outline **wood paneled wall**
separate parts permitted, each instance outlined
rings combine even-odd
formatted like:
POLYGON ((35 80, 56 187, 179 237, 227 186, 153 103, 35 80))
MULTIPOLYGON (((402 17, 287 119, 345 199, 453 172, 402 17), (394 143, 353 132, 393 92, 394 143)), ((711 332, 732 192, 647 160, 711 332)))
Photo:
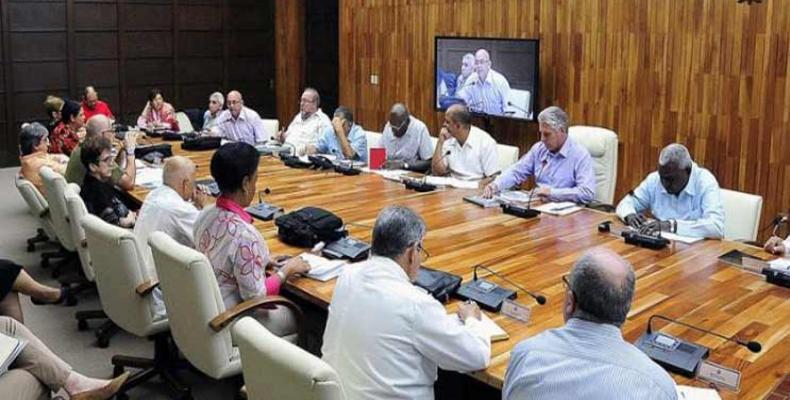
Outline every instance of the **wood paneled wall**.
POLYGON ((277 63, 276 67, 277 109, 277 115, 282 128, 285 128, 299 110, 299 100, 305 84, 305 68, 304 64, 305 54, 305 0, 276 0, 275 11, 276 15, 275 20, 276 42, 275 46, 277 63))
POLYGON ((18 165, 18 127, 21 122, 45 119, 42 102, 48 93, 80 100, 84 86, 94 85, 116 114, 132 124, 145 104, 147 95, 153 86, 163 90, 165 99, 179 109, 195 107, 205 109, 211 92, 238 89, 243 93, 246 104, 267 117, 273 117, 275 112, 274 79, 274 0, 0 0, 2 39, 2 79, 0 85, 0 166, 18 165))
MULTIPOLYGON (((353 108, 359 121, 366 129, 382 130, 390 104, 401 100, 436 133, 441 115, 433 108, 434 62, 434 37, 438 35, 479 37, 540 38, 540 108, 555 104, 567 110, 573 124, 597 125, 616 130, 620 141, 617 200, 656 167, 659 149, 675 140, 687 145, 698 163, 712 170, 723 187, 762 195, 764 199, 762 228, 778 213, 790 209, 790 26, 790 0, 773 0, 749 6, 726 0, 340 0, 340 102, 353 108), (370 74, 380 75, 380 85, 370 85, 370 74)), ((535 123, 496 120, 489 130, 501 142, 519 145, 523 154, 537 138, 535 123)))

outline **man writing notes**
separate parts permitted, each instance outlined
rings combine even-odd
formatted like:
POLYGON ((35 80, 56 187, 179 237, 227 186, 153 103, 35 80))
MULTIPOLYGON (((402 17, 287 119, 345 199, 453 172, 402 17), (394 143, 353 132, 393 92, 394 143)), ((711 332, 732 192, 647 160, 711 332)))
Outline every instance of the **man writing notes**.
POLYGON ((616 213, 627 224, 644 232, 666 231, 689 237, 722 238, 724 233, 724 212, 718 182, 711 172, 693 162, 687 148, 681 144, 673 143, 664 148, 660 153, 658 171, 652 173, 632 192, 627 195, 617 206, 616 213), (640 213, 648 209, 656 219, 648 222, 645 216, 640 213))
POLYGON ((623 339, 620 329, 630 309, 635 287, 635 275, 630 263, 608 249, 596 249, 587 252, 574 264, 569 274, 562 278, 565 285, 565 297, 562 309, 565 325, 559 328, 547 330, 518 344, 512 352, 506 373, 502 393, 502 400, 575 398, 589 400, 634 399, 669 400, 677 398, 675 384, 668 374, 637 348, 623 339))
POLYGON ((346 266, 337 281, 331 302, 322 347, 323 359, 337 371, 348 399, 377 399, 430 400, 434 398, 433 384, 437 377, 437 366, 446 370, 472 371, 486 368, 490 361, 490 338, 481 330, 480 309, 474 304, 460 303, 457 315, 448 315, 443 305, 412 283, 416 278, 421 262, 422 244, 426 229, 424 221, 410 209, 400 206, 390 206, 381 211, 374 225, 372 237, 372 257, 365 262, 346 266))
POLYGON ((320 136, 316 145, 307 145, 306 154, 315 154, 317 153, 334 155, 339 160, 354 160, 367 161, 367 141, 365 133, 361 126, 355 124, 352 111, 347 107, 343 106, 339 106, 334 113, 331 127, 327 128, 320 136))
POLYGON ((555 201, 570 201, 583 204, 589 203, 594 199, 596 184, 591 156, 586 149, 572 140, 568 135, 568 116, 560 107, 552 106, 543 110, 538 116, 541 141, 535 144, 517 163, 505 170, 503 174, 484 188, 483 196, 489 198, 499 191, 509 189, 526 181, 529 176, 536 176, 536 186, 533 194, 542 200, 555 201))
POLYGON ((463 105, 457 104, 449 107, 444 116, 443 124, 432 160, 432 170, 434 175, 450 175, 456 178, 470 180, 478 180, 493 176, 498 170, 496 141, 486 132, 472 125, 472 116, 467 107, 463 105))
POLYGON ((263 122, 257 112, 245 106, 241 93, 235 90, 228 93, 227 98, 227 103, 228 109, 221 113, 212 131, 219 132, 220 136, 230 140, 244 142, 253 145, 259 142, 266 140, 273 132, 267 136, 264 130, 263 122))
POLYGON ((456 89, 457 93, 457 97, 464 99, 471 110, 475 112, 480 112, 493 115, 502 115, 507 104, 507 100, 510 90, 510 86, 506 78, 500 73, 491 68, 492 63, 488 51, 484 49, 479 49, 475 54, 475 71, 466 81, 465 85, 456 89))
POLYGON ((326 114, 319 108, 320 104, 320 98, 318 92, 312 88, 306 88, 302 94, 300 100, 300 111, 294 118, 285 131, 280 131, 276 138, 279 141, 290 145, 294 147, 294 153, 301 156, 305 154, 308 145, 316 145, 318 141, 318 137, 329 128, 332 129, 332 124, 326 114))
POLYGON ((429 170, 431 166, 431 158, 434 151, 429 132, 427 126, 421 121, 411 115, 405 105, 401 103, 396 103, 392 107, 388 121, 383 130, 382 143, 387 155, 386 169, 401 169, 422 172, 429 170))

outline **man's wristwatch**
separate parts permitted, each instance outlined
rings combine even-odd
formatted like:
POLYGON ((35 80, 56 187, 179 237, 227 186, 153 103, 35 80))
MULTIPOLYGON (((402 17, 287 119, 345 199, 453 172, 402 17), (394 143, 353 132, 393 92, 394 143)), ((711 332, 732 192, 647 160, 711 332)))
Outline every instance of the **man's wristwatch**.
POLYGON ((135 151, 134 149, 128 150, 130 149, 126 149, 126 152, 127 156, 135 156, 135 151))
POLYGON ((282 283, 283 283, 286 281, 287 277, 285 273, 282 268, 278 270, 277 270, 276 274, 282 283))
POLYGON ((403 169, 408 170, 409 170, 409 164, 405 162, 403 164, 403 169))

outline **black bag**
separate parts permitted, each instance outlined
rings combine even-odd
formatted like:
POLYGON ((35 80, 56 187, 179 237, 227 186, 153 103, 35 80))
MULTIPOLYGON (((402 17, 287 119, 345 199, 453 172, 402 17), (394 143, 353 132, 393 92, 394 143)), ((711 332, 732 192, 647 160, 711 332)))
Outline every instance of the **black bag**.
POLYGON ((157 156, 162 159, 170 157, 173 155, 172 150, 172 145, 165 143, 159 143, 161 144, 142 145, 136 146, 135 151, 135 157, 139 159, 144 159, 150 153, 159 153, 157 156))
POLYGON ((284 243, 305 248, 311 247, 321 241, 328 243, 335 241, 347 235, 347 232, 344 228, 343 221, 334 214, 324 209, 313 207, 306 207, 275 218, 275 224, 278 228, 278 236, 284 243))
POLYGON ((190 138, 187 136, 183 137, 182 149, 187 150, 196 151, 216 149, 221 146, 222 137, 218 137, 198 136, 194 138, 190 138))
POLYGON ((420 267, 415 285, 424 289, 437 300, 443 303, 447 302, 452 294, 461 286, 462 277, 445 272, 424 267, 420 267))

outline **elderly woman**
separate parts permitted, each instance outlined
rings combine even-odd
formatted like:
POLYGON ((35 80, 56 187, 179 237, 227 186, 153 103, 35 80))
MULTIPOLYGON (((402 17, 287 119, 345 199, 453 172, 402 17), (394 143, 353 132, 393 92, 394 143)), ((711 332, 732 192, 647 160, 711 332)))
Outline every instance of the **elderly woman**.
POLYGON ((130 228, 134 226, 136 219, 136 214, 128 209, 118 197, 112 184, 112 178, 114 166, 113 162, 112 145, 109 139, 102 136, 88 138, 81 147, 80 159, 87 172, 84 178, 80 194, 84 201, 88 212, 97 216, 111 224, 126 228, 130 228))
MULTIPOLYGON (((272 262, 265 240, 252 224, 252 218, 245 210, 255 196, 260 154, 253 146, 242 142, 225 144, 215 152, 211 160, 210 171, 221 192, 215 205, 203 209, 195 223, 194 238, 197 250, 206 255, 212 264, 226 308, 230 308, 246 300, 263 295, 277 295, 282 284, 292 275, 309 271, 309 265, 299 257, 292 258, 283 263, 272 262), (269 265, 280 268, 277 272, 267 276, 264 269, 269 265)), ((270 311, 261 310, 255 317, 275 334, 290 340, 295 340, 295 321, 289 309, 281 307, 270 311)))
POLYGON ((20 131, 19 142, 21 156, 20 161, 21 166, 20 171, 21 176, 31 182, 41 193, 45 192, 43 182, 39 174, 40 169, 45 166, 49 167, 54 171, 61 174, 65 173, 67 163, 69 158, 62 154, 49 154, 48 150, 50 146, 47 129, 39 123, 36 122, 23 124, 20 131))
POLYGON ((210 95, 209 100, 208 110, 205 112, 203 120, 203 130, 208 130, 213 127, 216 126, 217 120, 223 109, 224 103, 224 97, 222 93, 218 92, 214 92, 214 93, 210 95))
POLYGON ((61 122, 53 129, 50 139, 51 144, 49 150, 50 153, 60 153, 68 155, 77 147, 85 135, 85 120, 84 113, 80 104, 71 100, 67 100, 63 105, 61 112, 61 122))
POLYGON ((148 97, 148 101, 137 121, 138 127, 152 129, 167 129, 175 131, 179 131, 179 127, 175 111, 172 105, 165 102, 161 91, 155 88, 151 90, 148 97))
POLYGON ((54 129, 60 122, 62 118, 61 115, 61 110, 64 103, 63 99, 52 95, 48 95, 45 100, 44 105, 45 110, 47 115, 50 120, 47 125, 48 132, 51 133, 54 129))

